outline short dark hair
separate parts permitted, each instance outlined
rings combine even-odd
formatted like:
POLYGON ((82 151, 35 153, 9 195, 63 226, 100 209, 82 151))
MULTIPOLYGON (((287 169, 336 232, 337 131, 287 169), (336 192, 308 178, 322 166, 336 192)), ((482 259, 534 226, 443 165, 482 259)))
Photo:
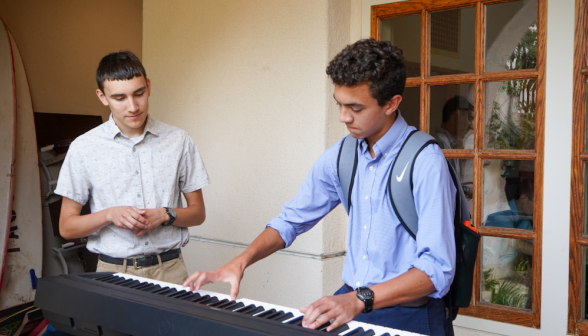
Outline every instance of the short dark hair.
POLYGON ((442 115, 442 122, 443 124, 448 122, 450 118, 453 113, 460 109, 468 109, 470 105, 468 101, 464 96, 456 95, 448 100, 443 106, 442 115))
POLYGON ((368 84, 372 97, 378 101, 379 106, 384 106, 390 99, 396 95, 402 95, 405 86, 407 74, 402 50, 387 41, 377 41, 373 39, 362 39, 346 47, 336 56, 330 62, 326 70, 327 75, 329 75, 334 84, 338 85, 351 87, 363 84, 368 84))
POLYGON ((119 52, 111 53, 102 58, 96 72, 96 79, 99 89, 104 93, 104 80, 129 80, 142 75, 146 80, 147 78, 145 69, 136 55, 130 51, 121 51, 119 52))

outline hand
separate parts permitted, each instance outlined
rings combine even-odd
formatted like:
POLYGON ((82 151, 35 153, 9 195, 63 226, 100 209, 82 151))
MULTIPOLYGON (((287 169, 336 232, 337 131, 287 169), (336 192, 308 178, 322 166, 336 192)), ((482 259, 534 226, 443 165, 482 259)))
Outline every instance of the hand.
POLYGON ((127 206, 120 206, 118 207, 113 207, 108 209, 107 220, 115 224, 117 227, 137 232, 147 227, 147 220, 144 216, 146 212, 135 207, 127 206))
POLYGON ((147 221, 147 225, 144 229, 140 230, 136 233, 136 237, 141 236, 147 232, 157 227, 163 223, 169 220, 169 216, 165 208, 157 208, 153 209, 147 209, 143 210, 144 212, 144 216, 147 221))
POLYGON ((239 292, 240 281, 242 279, 245 267, 241 266, 239 262, 233 260, 222 267, 212 271, 204 272, 200 272, 198 271, 192 274, 183 284, 184 287, 190 287, 190 291, 199 290, 204 285, 210 283, 230 283, 231 287, 230 295, 232 300, 235 300, 239 292))
POLYGON ((325 330, 328 332, 351 320, 362 312, 365 307, 364 303, 357 298, 356 292, 349 292, 351 293, 324 297, 313 303, 307 307, 301 307, 299 310, 305 315, 302 321, 302 326, 311 329, 315 329, 327 322, 334 319, 333 323, 325 330))

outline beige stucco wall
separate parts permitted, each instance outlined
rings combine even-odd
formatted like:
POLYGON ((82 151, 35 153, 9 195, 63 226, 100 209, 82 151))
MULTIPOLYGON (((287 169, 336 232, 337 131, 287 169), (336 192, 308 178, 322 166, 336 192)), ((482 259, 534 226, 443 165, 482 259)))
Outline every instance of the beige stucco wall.
POLYGON ((100 103, 95 94, 96 86, 94 75, 99 61, 107 53, 124 49, 132 50, 141 58, 142 50, 142 0, 113 0, 91 1, 61 0, 0 0, 0 16, 12 33, 19 48, 28 77, 35 112, 87 114, 102 115, 105 121, 110 111, 100 103))
MULTIPOLYGON (((205 241, 192 240, 184 250, 189 271, 209 269, 219 267, 236 255, 261 232, 268 221, 279 213, 282 204, 293 197, 314 162, 325 149, 343 136, 346 130, 338 121, 338 112, 332 98, 332 85, 324 72, 329 60, 354 38, 359 38, 361 25, 361 8, 359 0, 301 1, 286 0, 272 1, 207 0, 195 1, 187 0, 171 2, 145 0, 143 6, 143 61, 152 82, 150 114, 163 121, 183 128, 190 133, 200 150, 212 182, 203 192, 207 209, 207 220, 202 226, 191 229, 191 235, 209 240, 205 241), (232 246, 222 245, 218 241, 230 242, 232 246)), ((330 294, 342 284, 340 277, 343 257, 320 259, 320 256, 345 250, 347 216, 338 208, 308 233, 300 236, 290 249, 307 254, 290 255, 276 254, 250 268, 245 274, 240 296, 296 307, 308 304, 325 294, 330 294)), ((227 292, 229 286, 211 285, 208 289, 227 292)))

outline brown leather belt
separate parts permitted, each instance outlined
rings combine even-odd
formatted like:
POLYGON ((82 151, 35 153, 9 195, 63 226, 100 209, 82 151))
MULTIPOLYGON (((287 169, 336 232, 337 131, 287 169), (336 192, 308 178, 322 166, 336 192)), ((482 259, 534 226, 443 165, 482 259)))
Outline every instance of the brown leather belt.
MULTIPOLYGON (((423 306, 427 304, 429 300, 429 297, 422 297, 417 299, 402 303, 399 304, 400 307, 413 308, 415 308, 423 306)), ((348 285, 346 283, 345 285, 349 291, 354 291, 354 289, 348 285)))

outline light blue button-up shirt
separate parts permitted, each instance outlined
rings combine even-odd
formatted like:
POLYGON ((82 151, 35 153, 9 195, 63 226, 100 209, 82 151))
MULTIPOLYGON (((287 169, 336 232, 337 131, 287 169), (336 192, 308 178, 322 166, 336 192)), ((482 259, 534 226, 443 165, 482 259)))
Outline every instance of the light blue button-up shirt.
MULTIPOLYGON (((373 147, 375 158, 371 157, 365 139, 358 141, 358 164, 352 193, 349 223, 347 249, 342 276, 344 282, 354 288, 382 283, 392 279, 415 267, 429 276, 436 290, 428 296, 441 299, 448 291, 455 272, 454 214, 456 189, 452 182, 445 157, 438 145, 429 145, 418 155, 413 172, 413 192, 419 220, 419 230, 415 241, 401 224, 392 207, 387 189, 387 181, 392 166, 403 143, 414 127, 408 125, 399 113, 392 127, 373 147)), ((285 243, 285 247, 290 246, 297 236, 307 231, 342 201, 343 194, 337 173, 337 161, 341 140, 324 152, 316 162, 302 184, 295 198, 283 205, 281 213, 266 225, 278 231, 285 243)))

